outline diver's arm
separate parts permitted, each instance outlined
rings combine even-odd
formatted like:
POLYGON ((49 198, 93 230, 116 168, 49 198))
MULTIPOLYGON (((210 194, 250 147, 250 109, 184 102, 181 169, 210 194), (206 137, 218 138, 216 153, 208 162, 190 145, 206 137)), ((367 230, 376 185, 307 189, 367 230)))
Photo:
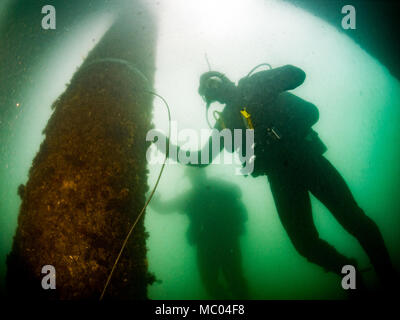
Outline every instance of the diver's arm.
MULTIPOLYGON (((195 151, 195 157, 191 153, 190 155, 197 159, 197 163, 187 163, 186 165, 194 167, 205 167, 212 163, 212 162, 216 157, 224 148, 224 139, 220 138, 219 133, 220 131, 216 130, 212 130, 211 136, 207 142, 201 150, 195 151), (217 144, 215 148, 213 148, 213 141, 218 141, 219 138, 219 149, 217 144)), ((178 146, 178 156, 181 149, 178 146)), ((192 158, 191 157, 187 154, 188 158, 192 158)), ((190 153, 190 151, 186 151, 186 153, 190 153)))
POLYGON ((220 136, 219 131, 220 130, 219 125, 216 125, 211 134, 210 138, 201 150, 193 151, 188 151, 182 150, 180 146, 170 143, 169 139, 161 132, 157 132, 157 137, 158 139, 155 143, 157 147, 161 152, 166 153, 166 146, 170 145, 169 152, 169 157, 172 157, 180 163, 190 166, 199 167, 204 167, 208 166, 221 151, 224 147, 224 139, 220 136), (196 159, 195 163, 188 162, 188 159, 196 159), (217 143, 213 149, 213 142, 217 143), (166 143, 158 143, 158 141, 163 141, 166 143), (218 140, 219 142, 219 148, 218 145, 218 140))

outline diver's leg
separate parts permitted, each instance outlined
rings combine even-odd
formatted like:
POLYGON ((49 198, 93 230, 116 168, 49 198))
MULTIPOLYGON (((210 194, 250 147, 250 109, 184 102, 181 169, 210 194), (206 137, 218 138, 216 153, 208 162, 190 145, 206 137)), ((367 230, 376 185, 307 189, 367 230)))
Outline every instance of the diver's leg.
POLYGON ((388 251, 386 247, 382 236, 375 222, 367 216, 357 204, 352 195, 346 183, 340 174, 326 158, 320 156, 314 160, 308 171, 311 175, 307 181, 310 190, 330 211, 342 226, 351 234, 356 237, 369 257, 379 277, 385 286, 394 281, 395 272, 391 263, 388 251))
POLYGON ((336 249, 325 241, 320 239, 313 220, 310 200, 308 192, 301 179, 294 175, 290 175, 286 172, 280 172, 280 173, 268 176, 272 193, 280 219, 291 241, 298 252, 308 260, 321 266, 326 270, 341 274, 341 269, 343 265, 351 264, 352 260, 339 253, 336 249))
POLYGON ((224 253, 224 257, 222 263, 222 270, 226 280, 229 288, 233 295, 233 299, 248 299, 248 291, 247 282, 245 278, 243 273, 242 262, 242 257, 240 247, 239 239, 231 239, 230 244, 225 248, 224 253))
POLYGON ((197 251, 197 257, 198 267, 201 279, 206 290, 212 299, 225 299, 225 291, 218 280, 218 276, 220 268, 219 257, 216 256, 219 251, 213 250, 208 245, 204 245, 198 242, 197 251))

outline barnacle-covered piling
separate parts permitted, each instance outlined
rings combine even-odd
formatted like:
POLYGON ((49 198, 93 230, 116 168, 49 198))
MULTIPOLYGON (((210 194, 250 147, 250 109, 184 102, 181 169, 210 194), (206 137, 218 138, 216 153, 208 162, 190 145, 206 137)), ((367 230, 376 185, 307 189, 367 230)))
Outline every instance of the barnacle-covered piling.
MULTIPOLYGON (((145 153, 148 146, 145 137, 151 126, 151 107, 153 97, 145 92, 147 82, 132 66, 139 66, 151 84, 153 68, 153 45, 154 33, 149 18, 144 18, 141 9, 142 24, 132 22, 132 16, 120 19, 104 37, 72 79, 66 90, 53 105, 54 111, 44 131, 45 138, 32 164, 27 184, 18 189, 22 201, 12 250, 8 257, 7 287, 10 294, 19 297, 58 299, 98 299, 120 248, 129 229, 145 203, 145 194, 148 189, 145 153), (43 289, 41 283, 44 276, 41 272, 44 265, 53 265, 56 271, 56 289, 43 289)), ((137 225, 116 269, 104 298, 123 299, 145 299, 147 295, 146 285, 153 280, 147 269, 145 231, 142 219, 137 225)))

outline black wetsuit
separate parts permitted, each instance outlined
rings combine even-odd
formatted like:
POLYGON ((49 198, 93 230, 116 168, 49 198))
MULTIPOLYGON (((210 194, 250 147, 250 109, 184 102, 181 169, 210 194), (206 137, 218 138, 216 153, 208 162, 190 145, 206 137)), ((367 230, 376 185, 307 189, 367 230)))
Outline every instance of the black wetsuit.
POLYGON ((255 159, 253 176, 268 175, 270 186, 280 219, 297 251, 311 262, 316 263, 327 270, 340 274, 343 266, 347 264, 354 265, 355 261, 342 255, 332 246, 320 238, 313 220, 309 191, 326 206, 342 226, 358 240, 368 255, 378 274, 385 283, 390 282, 393 270, 382 236, 377 226, 363 211, 357 204, 341 175, 323 155, 326 148, 311 127, 318 121, 318 109, 312 104, 286 91, 295 88, 304 82, 305 74, 301 69, 288 65, 283 67, 257 73, 250 77, 242 79, 239 83, 240 97, 237 102, 226 106, 221 118, 228 129, 243 128, 243 120, 240 115, 240 109, 244 107, 250 113, 255 131, 255 159))

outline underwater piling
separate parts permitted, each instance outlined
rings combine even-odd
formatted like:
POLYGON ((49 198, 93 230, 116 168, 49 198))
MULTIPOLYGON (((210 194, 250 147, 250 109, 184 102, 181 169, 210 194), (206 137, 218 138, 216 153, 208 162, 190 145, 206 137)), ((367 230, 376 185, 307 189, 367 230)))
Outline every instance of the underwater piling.
MULTIPOLYGON (((18 190, 22 200, 12 250, 7 259, 7 290, 10 296, 34 299, 99 299, 111 269, 130 227, 145 204, 145 194, 148 190, 146 160, 146 134, 151 127, 152 96, 146 92, 147 85, 152 83, 154 70, 154 49, 155 29, 151 15, 138 2, 129 13, 117 21, 93 50, 73 77, 66 90, 53 104, 53 113, 44 130, 45 138, 30 168, 28 182, 18 190), (44 289, 41 282, 49 273, 42 273, 42 268, 47 265, 54 266, 56 289, 44 289)), ((123 253, 105 294, 105 299, 147 299, 147 285, 153 281, 153 276, 148 273, 146 255, 146 233, 142 218, 137 225, 123 253)))

